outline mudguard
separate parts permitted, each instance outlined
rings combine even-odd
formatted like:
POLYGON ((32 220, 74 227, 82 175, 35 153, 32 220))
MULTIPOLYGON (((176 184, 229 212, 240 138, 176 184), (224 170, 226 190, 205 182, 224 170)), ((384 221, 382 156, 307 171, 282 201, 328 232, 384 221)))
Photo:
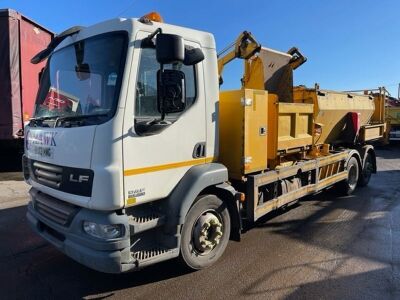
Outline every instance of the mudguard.
POLYGON ((184 223, 186 215, 198 195, 205 189, 209 187, 213 187, 228 180, 228 170, 224 165, 217 163, 209 163, 207 164, 199 165, 191 167, 177 185, 165 202, 165 210, 167 213, 167 223, 165 226, 165 232, 169 234, 179 234, 181 225, 184 223))
POLYGON ((377 171, 376 156, 374 148, 372 145, 364 145, 359 151, 362 158, 362 165, 364 168, 366 158, 366 154, 368 153, 372 156, 373 164, 373 173, 376 173, 377 171))

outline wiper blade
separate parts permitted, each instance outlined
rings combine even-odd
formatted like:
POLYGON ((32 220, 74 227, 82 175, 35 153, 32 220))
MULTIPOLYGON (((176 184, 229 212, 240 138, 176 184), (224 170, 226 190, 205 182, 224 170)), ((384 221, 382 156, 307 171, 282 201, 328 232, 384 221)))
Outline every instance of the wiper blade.
POLYGON ((56 124, 55 122, 54 127, 57 127, 60 122, 70 121, 77 120, 92 118, 97 117, 106 117, 109 115, 107 114, 90 114, 88 115, 76 115, 70 116, 58 117, 56 120, 56 124))
POLYGON ((39 121, 51 119, 59 117, 57 116, 45 116, 43 117, 32 118, 29 120, 34 121, 39 121))
POLYGON ((71 120, 78 119, 83 119, 93 117, 104 117, 109 115, 105 113, 103 114, 94 114, 80 115, 62 116, 57 118, 57 121, 71 120))
POLYGON ((57 118, 57 116, 44 116, 46 117, 42 117, 32 118, 29 120, 29 125, 33 124, 34 125, 38 125, 38 123, 42 124, 43 121, 57 118))

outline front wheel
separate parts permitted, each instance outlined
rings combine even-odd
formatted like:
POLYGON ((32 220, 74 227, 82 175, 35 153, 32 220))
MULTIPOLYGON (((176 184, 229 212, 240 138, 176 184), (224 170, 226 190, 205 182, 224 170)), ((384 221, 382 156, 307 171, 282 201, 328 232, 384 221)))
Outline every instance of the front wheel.
POLYGON ((205 268, 215 263, 222 255, 229 241, 230 229, 231 226, 229 212, 225 203, 215 195, 203 195, 198 198, 187 214, 182 230, 181 237, 181 257, 185 264, 191 268, 197 270, 205 268))

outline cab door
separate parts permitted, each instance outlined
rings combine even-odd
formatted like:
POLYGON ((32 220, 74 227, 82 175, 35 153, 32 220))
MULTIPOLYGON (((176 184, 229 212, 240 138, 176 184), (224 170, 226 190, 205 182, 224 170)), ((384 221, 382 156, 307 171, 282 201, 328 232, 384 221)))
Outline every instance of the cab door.
MULTIPOLYGON (((166 115, 165 119, 161 121, 161 116, 157 108, 157 71, 161 68, 156 59, 155 48, 142 48, 138 42, 138 46, 134 52, 128 97, 125 109, 125 118, 123 132, 123 159, 125 204, 128 206, 167 197, 187 171, 192 166, 204 163, 210 159, 205 157, 206 143, 205 102, 203 76, 203 64, 199 63, 194 66, 186 66, 181 63, 170 65, 164 65, 164 69, 174 69, 181 70, 185 75, 186 107, 183 112, 166 115)), ((148 32, 139 32, 139 39, 149 36, 148 32)), ((185 45, 200 48, 198 44, 185 41, 185 45)))

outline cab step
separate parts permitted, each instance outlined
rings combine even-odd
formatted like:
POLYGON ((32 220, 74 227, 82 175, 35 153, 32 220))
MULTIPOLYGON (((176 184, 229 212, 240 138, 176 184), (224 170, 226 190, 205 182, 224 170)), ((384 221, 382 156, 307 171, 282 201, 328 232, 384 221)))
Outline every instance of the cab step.
POLYGON ((157 212, 151 212, 143 214, 129 216, 129 222, 131 233, 131 235, 133 235, 150 229, 158 227, 164 224, 165 222, 165 215, 161 214, 157 212))
POLYGON ((177 248, 170 249, 166 248, 158 247, 156 247, 152 248, 135 251, 131 253, 132 259, 136 261, 139 267, 141 267, 158 262, 167 260, 178 256, 179 254, 179 249, 177 248))

